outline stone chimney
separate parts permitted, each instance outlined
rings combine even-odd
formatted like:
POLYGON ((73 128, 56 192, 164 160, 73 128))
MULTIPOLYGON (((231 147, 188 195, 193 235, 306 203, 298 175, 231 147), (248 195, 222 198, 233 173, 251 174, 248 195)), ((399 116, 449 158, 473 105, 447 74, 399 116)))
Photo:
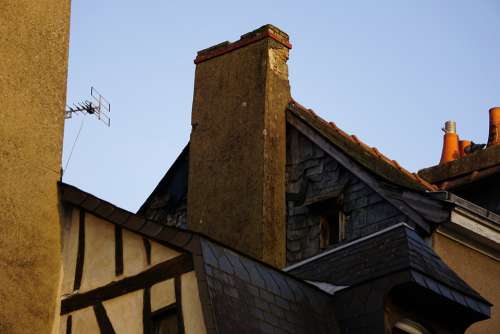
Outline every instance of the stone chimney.
POLYGON ((190 143, 188 205, 188 227, 205 234, 236 249, 277 267, 283 267, 285 263, 285 127, 285 110, 290 98, 287 62, 290 46, 287 34, 272 25, 267 25, 241 36, 240 40, 232 43, 225 42, 199 52, 195 61, 196 66, 192 116, 192 129, 190 143))

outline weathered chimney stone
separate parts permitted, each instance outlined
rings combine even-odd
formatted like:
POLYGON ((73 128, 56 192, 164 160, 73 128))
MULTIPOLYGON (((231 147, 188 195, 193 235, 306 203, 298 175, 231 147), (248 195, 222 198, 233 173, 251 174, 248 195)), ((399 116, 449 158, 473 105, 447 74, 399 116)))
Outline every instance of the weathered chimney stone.
POLYGON ((271 25, 267 25, 240 37, 239 41, 232 43, 225 42, 199 52, 195 61, 196 67, 192 117, 192 130, 190 144, 188 201, 188 228, 201 232, 234 248, 278 267, 285 265, 285 110, 290 98, 287 62, 289 48, 288 35, 271 25))

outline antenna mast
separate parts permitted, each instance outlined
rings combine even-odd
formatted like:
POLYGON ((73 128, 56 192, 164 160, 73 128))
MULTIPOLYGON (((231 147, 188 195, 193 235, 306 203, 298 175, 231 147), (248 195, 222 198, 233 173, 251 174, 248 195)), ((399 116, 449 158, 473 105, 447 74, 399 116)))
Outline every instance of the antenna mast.
POLYGON ((74 113, 80 112, 86 114, 94 115, 97 119, 101 121, 109 127, 110 127, 110 103, 93 87, 91 87, 91 96, 94 101, 87 100, 75 103, 71 107, 67 105, 67 109, 65 111, 65 119, 71 118, 74 113))

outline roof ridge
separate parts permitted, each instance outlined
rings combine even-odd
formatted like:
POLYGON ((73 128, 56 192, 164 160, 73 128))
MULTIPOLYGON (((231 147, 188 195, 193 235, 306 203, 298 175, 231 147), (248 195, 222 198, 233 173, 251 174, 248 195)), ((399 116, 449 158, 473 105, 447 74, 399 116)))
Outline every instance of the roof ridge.
POLYGON ((401 222, 378 231, 339 246, 328 250, 306 259, 291 265, 284 268, 283 267, 283 271, 287 272, 297 268, 333 253, 357 244, 371 239, 377 236, 388 232, 401 227, 405 227, 409 229, 415 230, 405 222, 401 222))
POLYGON ((398 170, 399 172, 407 178, 412 180, 412 182, 419 184, 424 189, 430 191, 437 191, 439 188, 423 179, 416 174, 409 171, 403 167, 395 160, 390 159, 382 153, 375 147, 371 147, 359 139, 355 134, 350 135, 341 129, 333 122, 329 122, 318 115, 311 109, 305 107, 293 99, 292 98, 288 106, 296 107, 301 111, 307 113, 322 123, 326 126, 340 135, 345 139, 357 145, 366 152, 389 165, 394 169, 398 170))

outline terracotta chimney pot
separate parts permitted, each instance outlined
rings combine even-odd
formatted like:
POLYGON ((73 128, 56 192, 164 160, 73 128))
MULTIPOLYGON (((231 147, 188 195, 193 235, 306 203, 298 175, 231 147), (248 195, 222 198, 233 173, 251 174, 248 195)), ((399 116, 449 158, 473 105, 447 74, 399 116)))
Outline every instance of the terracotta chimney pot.
POLYGON ((487 146, 491 146, 493 145, 500 144, 500 107, 494 107, 489 110, 490 120, 489 133, 488 142, 487 146))
POLYGON ((443 130, 445 132, 443 140, 443 147, 441 159, 439 164, 442 164, 453 161, 460 158, 459 141, 458 135, 456 133, 456 123, 453 121, 447 121, 443 130))
POLYGON ((459 140, 459 145, 460 157, 464 157, 468 154, 465 151, 465 149, 471 145, 471 141, 469 140, 459 140))

